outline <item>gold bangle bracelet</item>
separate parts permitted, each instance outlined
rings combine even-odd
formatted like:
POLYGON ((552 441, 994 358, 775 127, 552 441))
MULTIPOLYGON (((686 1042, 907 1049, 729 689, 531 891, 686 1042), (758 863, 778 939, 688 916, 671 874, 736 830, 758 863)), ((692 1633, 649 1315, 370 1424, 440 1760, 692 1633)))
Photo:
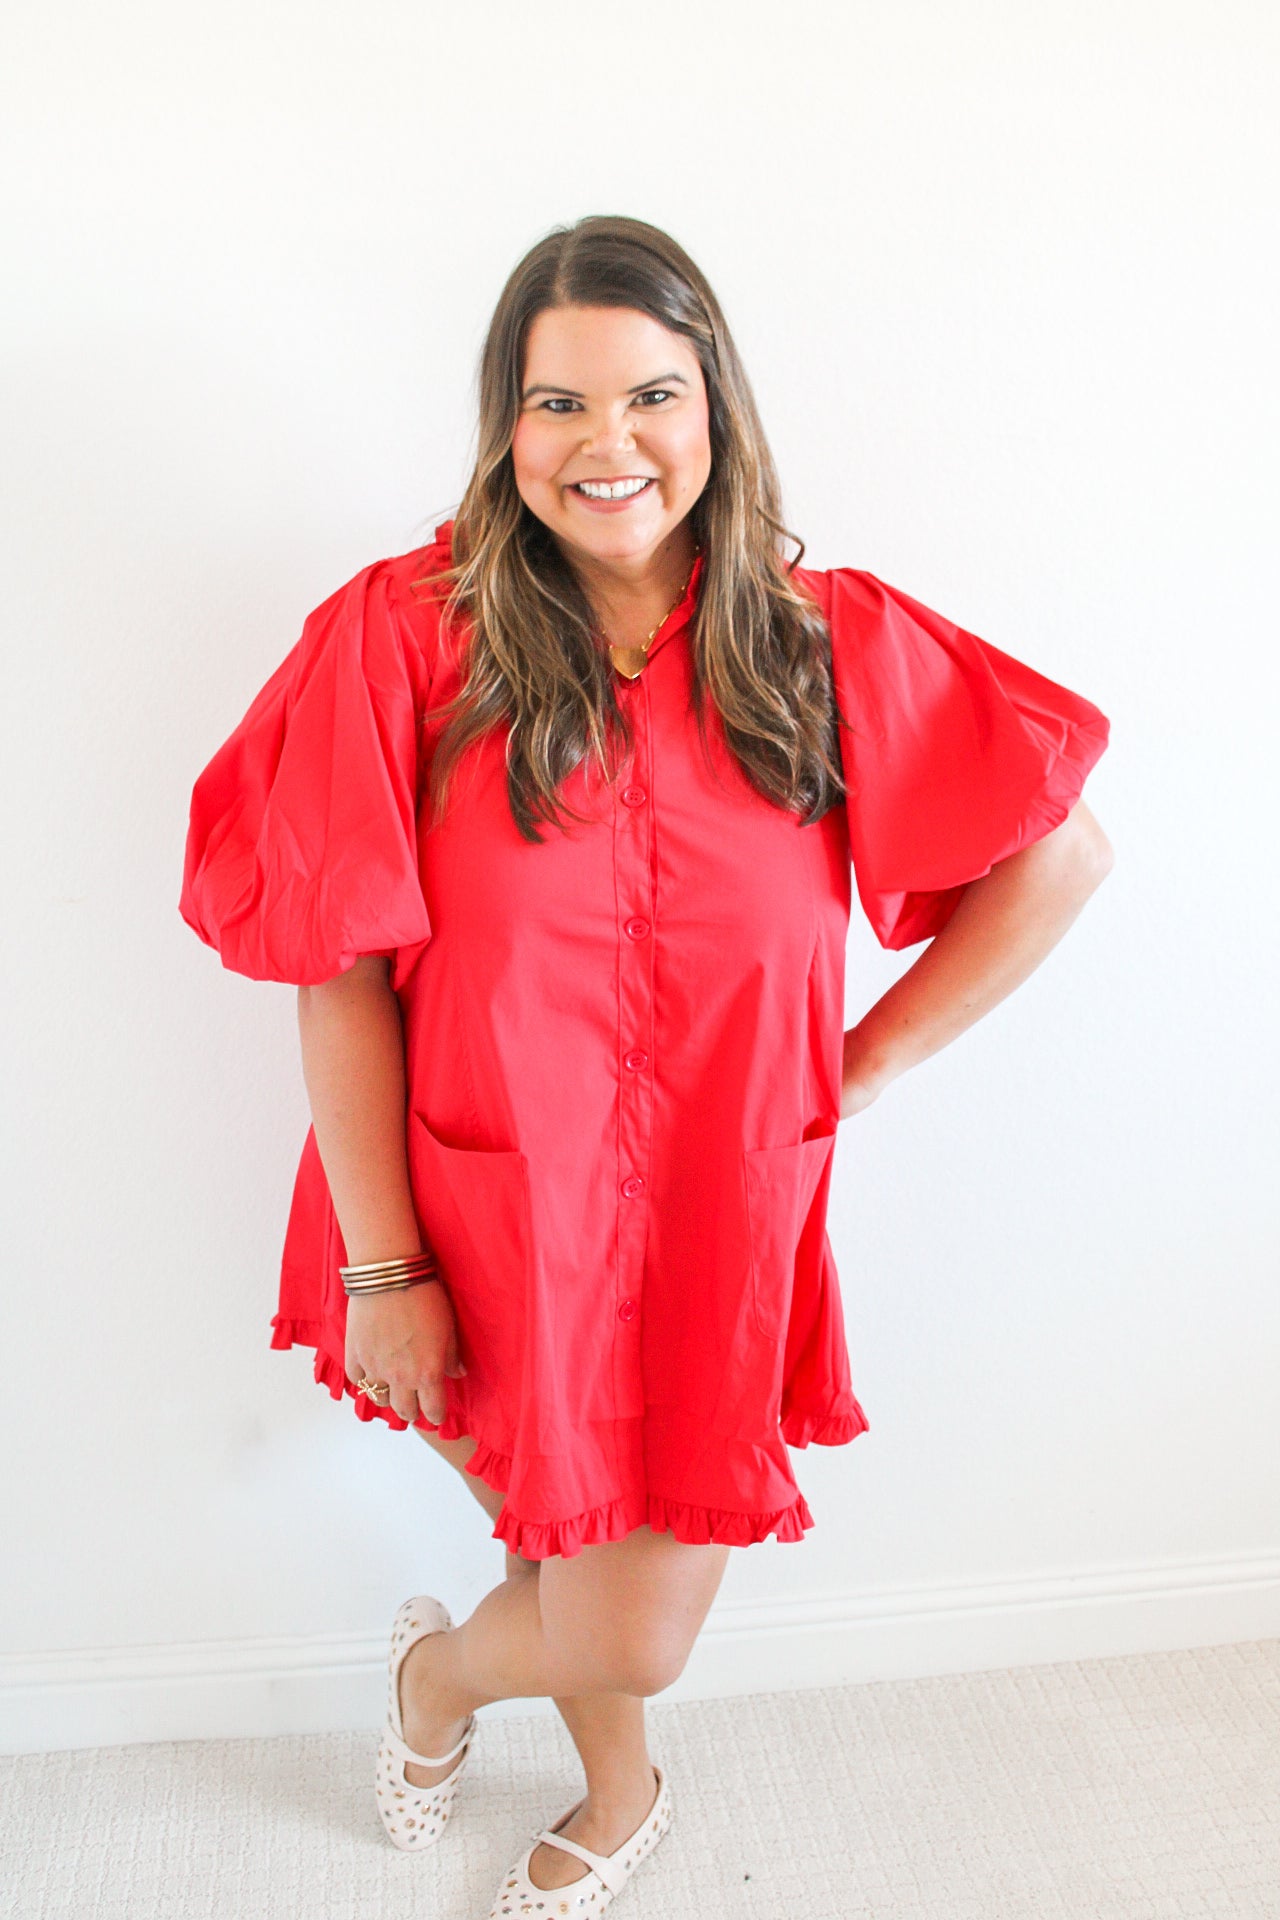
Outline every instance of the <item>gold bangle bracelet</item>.
POLYGON ((394 1273, 399 1276, 406 1276, 411 1272, 434 1270, 436 1265, 435 1255, 428 1250, 411 1256, 384 1260, 356 1265, 341 1266, 339 1270, 343 1278, 359 1278, 380 1276, 394 1273))
POLYGON ((439 1279, 438 1265, 432 1252, 424 1251, 412 1256, 340 1267, 339 1272, 347 1295, 399 1289, 439 1279))
POLYGON ((432 1273, 405 1280, 390 1280, 355 1283, 344 1282, 344 1291, 349 1297, 365 1294, 404 1289, 434 1282, 442 1283, 439 1274, 432 1273))

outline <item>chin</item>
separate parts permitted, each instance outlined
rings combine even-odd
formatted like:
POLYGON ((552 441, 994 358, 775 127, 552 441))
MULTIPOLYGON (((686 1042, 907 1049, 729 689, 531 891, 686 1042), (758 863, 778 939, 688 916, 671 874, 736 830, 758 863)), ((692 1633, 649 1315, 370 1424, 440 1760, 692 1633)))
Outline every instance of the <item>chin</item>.
POLYGON ((590 525, 585 528, 577 521, 571 522, 569 529, 580 544, 596 549, 620 553, 643 551, 660 542, 670 529, 664 524, 651 522, 647 525, 625 524, 620 519, 616 521, 601 520, 598 525, 590 525))

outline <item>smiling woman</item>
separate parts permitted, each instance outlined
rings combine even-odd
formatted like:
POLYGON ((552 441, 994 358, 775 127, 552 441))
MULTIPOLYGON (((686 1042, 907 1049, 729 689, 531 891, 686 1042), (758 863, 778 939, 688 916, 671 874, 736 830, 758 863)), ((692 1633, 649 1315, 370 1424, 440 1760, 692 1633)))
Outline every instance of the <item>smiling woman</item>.
POLYGON ((612 633, 627 621, 644 630, 644 594, 663 595, 663 583, 648 562, 658 550, 671 574, 683 578, 692 562, 693 537, 687 518, 710 478, 711 462, 707 393, 697 356, 687 344, 648 315, 628 309, 571 306, 540 312, 529 330, 525 357, 528 379, 511 447, 516 484, 526 506, 567 544, 576 563, 608 603, 621 584, 634 590, 609 623, 612 633), (678 363, 633 385, 628 382, 636 366, 662 368, 675 354, 678 363), (553 376, 570 368, 589 383, 583 392, 553 376))
POLYGON ((726 743, 742 777, 772 804, 816 820, 840 798, 841 776, 824 624, 782 557, 782 541, 804 544, 783 526, 780 485, 747 377, 719 303, 699 269, 668 235, 642 222, 597 217, 543 240, 518 264, 499 298, 482 353, 478 460, 452 526, 452 563, 438 583, 451 589, 443 619, 470 628, 469 683, 433 760, 431 787, 438 818, 459 762, 491 727, 508 720, 511 817, 532 841, 540 821, 564 823, 576 815, 565 781, 585 761, 609 778, 609 742, 632 745, 630 705, 617 699, 618 676, 630 677, 700 561, 692 698, 699 734, 715 733, 726 743), (615 484, 641 483, 614 499, 615 484))
POLYGON ((631 309, 569 306, 543 310, 533 321, 526 340, 526 380, 511 446, 514 480, 522 500, 567 550, 599 616, 615 668, 632 678, 643 668, 648 645, 685 590, 698 549, 690 525, 691 510, 707 486, 711 464, 707 391, 698 358, 686 342, 649 316, 631 309), (674 354, 679 364, 628 385, 636 366, 657 365, 674 354), (579 391, 552 378, 569 367, 589 383, 579 391))
POLYGON ((376 1801, 393 1844, 421 1849, 443 1832, 483 1704, 517 1696, 553 1696, 582 1756, 588 1795, 525 1850, 500 1887, 492 1916, 539 1912, 596 1916, 667 1831, 671 1788, 648 1756, 642 1703, 682 1671, 734 1546, 801 1541, 814 1523, 787 1449, 848 1444, 869 1425, 852 1386, 840 1288, 826 1223, 838 1125, 1010 992, 1062 935, 1106 870, 1110 848, 1079 796, 1109 732, 1093 704, 865 571, 800 569, 750 388, 714 294, 671 236, 638 221, 594 217, 548 235, 518 264, 501 296, 482 352, 478 457, 457 513, 424 549, 372 562, 325 601, 195 785, 181 907, 191 926, 243 974, 295 983, 311 1115, 288 1226, 273 1344, 314 1346, 316 1379, 365 1419, 414 1430, 462 1471, 508 1551, 508 1576, 458 1628, 430 1594, 406 1600, 393 1629, 376 1801), (881 944, 930 946, 848 1033, 842 1026, 851 876, 881 944))

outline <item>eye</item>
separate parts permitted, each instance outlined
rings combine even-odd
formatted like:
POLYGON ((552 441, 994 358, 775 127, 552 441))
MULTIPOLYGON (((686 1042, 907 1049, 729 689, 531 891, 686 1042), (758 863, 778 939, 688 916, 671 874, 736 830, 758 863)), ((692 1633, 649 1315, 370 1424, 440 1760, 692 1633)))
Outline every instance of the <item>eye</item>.
MULTIPOLYGON (((541 402, 538 408, 558 416, 578 408, 578 402, 567 396, 553 396, 541 402)), ((666 401, 677 397, 671 390, 659 388, 647 390, 636 397, 637 404, 645 405, 646 409, 649 402, 659 405, 666 401)))

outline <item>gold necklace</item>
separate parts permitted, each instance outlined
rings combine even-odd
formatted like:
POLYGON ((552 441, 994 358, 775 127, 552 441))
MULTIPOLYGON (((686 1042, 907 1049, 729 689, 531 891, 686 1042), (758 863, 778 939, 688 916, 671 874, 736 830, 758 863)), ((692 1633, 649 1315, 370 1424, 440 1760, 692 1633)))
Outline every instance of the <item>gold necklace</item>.
POLYGON ((686 594, 701 548, 695 545, 694 560, 679 592, 665 614, 647 636, 643 646, 608 646, 615 670, 628 679, 633 680, 638 677, 647 662, 648 650, 654 639, 686 594))

